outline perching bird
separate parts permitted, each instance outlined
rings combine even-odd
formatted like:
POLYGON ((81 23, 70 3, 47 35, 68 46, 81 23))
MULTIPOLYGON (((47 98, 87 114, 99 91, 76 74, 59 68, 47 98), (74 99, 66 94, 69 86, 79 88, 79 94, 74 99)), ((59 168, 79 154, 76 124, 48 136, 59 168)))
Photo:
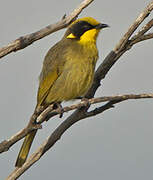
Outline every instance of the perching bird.
MULTIPOLYGON (((94 19, 90 17, 85 17, 80 19, 75 20, 72 24, 70 24, 62 39, 49 50, 45 58, 43 63, 43 67, 41 72, 39 82, 39 86, 37 98, 37 103, 35 111, 39 111, 40 107, 46 107, 51 104, 55 103, 59 103, 77 98, 78 97, 83 97, 92 85, 94 75, 95 67, 98 57, 98 52, 96 44, 97 37, 101 29, 109 26, 106 24, 102 24, 94 19)), ((37 131, 38 130, 34 130, 28 134, 25 138, 17 159, 15 166, 20 167, 24 164, 28 155, 31 145, 37 131)))

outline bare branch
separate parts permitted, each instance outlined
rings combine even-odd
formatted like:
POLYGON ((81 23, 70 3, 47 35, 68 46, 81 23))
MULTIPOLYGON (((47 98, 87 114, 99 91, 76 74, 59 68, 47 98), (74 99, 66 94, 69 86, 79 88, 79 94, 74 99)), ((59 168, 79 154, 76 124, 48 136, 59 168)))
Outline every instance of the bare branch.
MULTIPOLYGON (((78 116, 77 118, 68 118, 57 127, 51 135, 47 139, 27 160, 23 165, 23 166, 19 168, 15 168, 15 170, 11 173, 7 179, 8 180, 16 179, 26 171, 29 167, 40 159, 42 155, 46 153, 60 138, 68 128, 72 126, 72 125, 80 120, 84 119, 91 116, 96 115, 104 111, 113 107, 113 104, 123 101, 131 99, 132 99, 153 98, 153 94, 136 94, 138 95, 132 94, 130 94, 128 95, 107 96, 105 97, 95 98, 89 99, 88 103, 93 104, 107 101, 111 101, 105 105, 98 109, 90 112, 85 112, 80 109, 79 109, 74 113, 73 114, 74 117, 77 115, 78 116), (97 111, 100 110, 100 112, 97 111)), ((78 107, 79 107, 86 104, 84 102, 79 103, 79 104, 71 106, 71 109, 78 107)))
POLYGON ((132 40, 128 40, 125 46, 116 56, 114 61, 117 61, 126 51, 131 49, 133 46, 134 45, 138 43, 146 40, 151 39, 153 38, 153 33, 149 33, 144 35, 138 36, 136 37, 138 38, 132 38, 132 40))
POLYGON ((136 19, 132 25, 130 26, 128 30, 121 39, 114 49, 114 50, 117 54, 123 47, 124 49, 124 47, 128 40, 134 32, 138 27, 150 13, 153 9, 153 1, 151 1, 148 5, 136 19))
MULTIPOLYGON (((119 58, 122 55, 128 50, 134 45, 129 43, 133 43, 131 42, 135 43, 140 42, 140 37, 141 38, 143 39, 141 41, 146 39, 152 38, 152 35, 146 34, 146 35, 141 32, 147 32, 152 26, 151 24, 149 28, 148 22, 140 31, 142 36, 135 36, 135 38, 133 41, 131 36, 138 27, 150 13, 153 9, 153 0, 142 12, 130 27, 113 50, 112 50, 104 60, 102 64, 97 69, 92 87, 86 95, 86 97, 91 98, 89 101, 89 104, 108 101, 110 101, 103 106, 96 109, 99 109, 97 110, 96 110, 88 112, 87 111, 89 107, 86 106, 86 102, 83 102, 79 103, 78 107, 75 106, 77 105, 73 105, 72 104, 73 108, 69 107, 65 107, 64 112, 77 108, 80 108, 73 113, 62 123, 56 129, 51 135, 34 154, 29 157, 29 158, 21 168, 16 168, 10 175, 7 179, 16 179, 24 172, 34 163, 39 160, 39 158, 55 144, 57 140, 59 140, 62 134, 70 127, 79 120, 84 119, 91 116, 91 115, 95 115, 113 107, 113 104, 118 103, 124 100, 131 99, 147 98, 147 94, 136 95, 126 95, 122 96, 114 97, 111 96, 112 99, 107 99, 108 97, 101 97, 106 99, 92 98, 100 85, 100 82, 106 75, 111 68, 119 58), (93 102, 93 99, 97 99, 95 100, 93 102), (137 42, 133 42, 136 41, 137 39, 137 42)), ((42 122, 47 119, 48 119, 48 116, 51 117, 59 113, 58 109, 50 113, 50 107, 48 107, 47 112, 42 112, 45 114, 41 115, 36 119, 40 122, 42 122)), ((152 94, 148 94, 151 99, 152 94)))
POLYGON ((153 25, 153 19, 151 19, 147 24, 143 26, 141 30, 137 33, 136 32, 136 36, 135 34, 131 39, 132 40, 134 40, 143 35, 150 29, 151 29, 151 28, 153 25))
MULTIPOLYGON (((18 141, 24 137, 30 132, 35 129, 40 129, 41 127, 40 123, 42 123, 45 121, 58 114, 60 114, 60 108, 52 110, 52 105, 49 105, 37 118, 37 122, 40 124, 31 124, 29 127, 29 125, 11 137, 11 138, 0 143, 0 153, 7 151, 8 151, 11 146, 18 141)), ((87 104, 95 104, 108 101, 123 101, 128 99, 132 99, 149 98, 153 98, 153 94, 139 94, 137 95, 133 94, 129 94, 131 95, 126 95, 108 96, 96 98, 92 98, 87 101, 82 101, 79 103, 69 106, 67 106, 63 108, 63 112, 67 112, 75 109, 79 109, 82 107, 86 107, 87 104)), ((86 114, 87 118, 90 112, 86 114)))
POLYGON ((137 43, 145 40, 152 39, 153 37, 153 33, 150 33, 143 35, 139 37, 134 40, 133 39, 130 43, 131 46, 137 43))
POLYGON ((121 96, 123 95, 117 97, 117 96, 112 98, 109 102, 106 103, 106 104, 94 109, 94 110, 91 111, 86 113, 86 118, 87 118, 100 114, 106 110, 111 109, 109 108, 114 108, 114 104, 116 104, 124 101, 130 99, 139 99, 148 97, 145 95, 147 94, 143 94, 139 95, 141 94, 137 95, 131 94, 129 95, 125 95, 121 96))
POLYGON ((85 8, 92 2, 95 0, 85 0, 68 16, 63 16, 63 18, 58 22, 54 24, 49 25, 46 27, 40 30, 35 32, 21 37, 17 39, 11 43, 4 47, 0 48, 0 58, 3 57, 12 52, 15 52, 26 47, 30 45, 34 42, 54 32, 64 28, 68 26, 71 22, 77 18, 77 17, 82 11, 85 8))
POLYGON ((150 13, 153 9, 153 1, 148 4, 148 5, 142 12, 130 27, 128 30, 120 40, 112 51, 108 54, 104 60, 100 65, 97 70, 95 74, 94 81, 92 86, 86 95, 87 98, 92 98, 99 87, 100 85, 100 81, 105 78, 105 77, 109 71, 119 58, 128 50, 132 48, 132 46, 138 42, 148 39, 152 39, 152 35, 148 34, 149 35, 143 35, 143 37, 140 36, 141 33, 141 35, 149 30, 153 25, 153 21, 151 20, 138 32, 140 33, 138 33, 129 40, 132 34, 144 20, 150 13))
POLYGON ((91 111, 86 113, 86 118, 88 118, 102 113, 107 110, 111 108, 114 108, 114 105, 113 104, 121 102, 121 100, 116 101, 118 100, 113 100, 115 101, 110 101, 107 103, 106 104, 94 109, 94 110, 91 111))

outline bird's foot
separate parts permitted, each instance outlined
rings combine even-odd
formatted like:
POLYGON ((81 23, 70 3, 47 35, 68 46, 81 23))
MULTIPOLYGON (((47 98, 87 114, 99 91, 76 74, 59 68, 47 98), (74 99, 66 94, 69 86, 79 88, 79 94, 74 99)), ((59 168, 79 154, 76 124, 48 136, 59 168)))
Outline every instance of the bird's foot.
POLYGON ((62 118, 63 116, 64 111, 62 105, 59 103, 54 103, 54 104, 53 108, 56 109, 58 108, 59 110, 59 118, 62 118))

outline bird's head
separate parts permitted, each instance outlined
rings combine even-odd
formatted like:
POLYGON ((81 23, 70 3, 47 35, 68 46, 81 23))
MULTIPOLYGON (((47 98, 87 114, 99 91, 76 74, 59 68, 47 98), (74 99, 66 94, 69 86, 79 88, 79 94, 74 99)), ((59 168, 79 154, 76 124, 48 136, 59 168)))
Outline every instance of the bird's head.
POLYGON ((106 24, 104 24, 99 22, 93 18, 91 17, 83 17, 85 18, 81 18, 76 20, 71 24, 69 26, 64 36, 64 37, 68 39, 79 40, 79 42, 96 41, 98 35, 101 29, 108 27, 110 27, 106 24))

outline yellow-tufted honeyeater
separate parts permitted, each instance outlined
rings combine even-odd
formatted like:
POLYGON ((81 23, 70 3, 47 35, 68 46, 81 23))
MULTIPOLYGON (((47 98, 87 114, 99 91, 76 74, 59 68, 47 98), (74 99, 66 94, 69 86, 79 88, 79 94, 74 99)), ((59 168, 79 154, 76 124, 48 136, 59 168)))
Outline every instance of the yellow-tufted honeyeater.
MULTIPOLYGON (((93 81, 95 67, 98 57, 98 51, 96 45, 97 36, 102 28, 108 27, 108 24, 103 24, 90 17, 86 17, 74 21, 72 24, 70 24, 62 39, 57 43, 50 49, 45 57, 42 70, 40 76, 39 82, 39 86, 37 98, 37 103, 35 111, 38 112, 40 107, 46 107, 51 104, 55 103, 59 103, 77 98, 78 97, 84 96, 91 86, 93 81)), ((37 131, 38 130, 34 130, 28 134, 25 138, 17 159, 16 164, 17 167, 21 167, 25 162, 27 157, 33 140, 37 131)))

